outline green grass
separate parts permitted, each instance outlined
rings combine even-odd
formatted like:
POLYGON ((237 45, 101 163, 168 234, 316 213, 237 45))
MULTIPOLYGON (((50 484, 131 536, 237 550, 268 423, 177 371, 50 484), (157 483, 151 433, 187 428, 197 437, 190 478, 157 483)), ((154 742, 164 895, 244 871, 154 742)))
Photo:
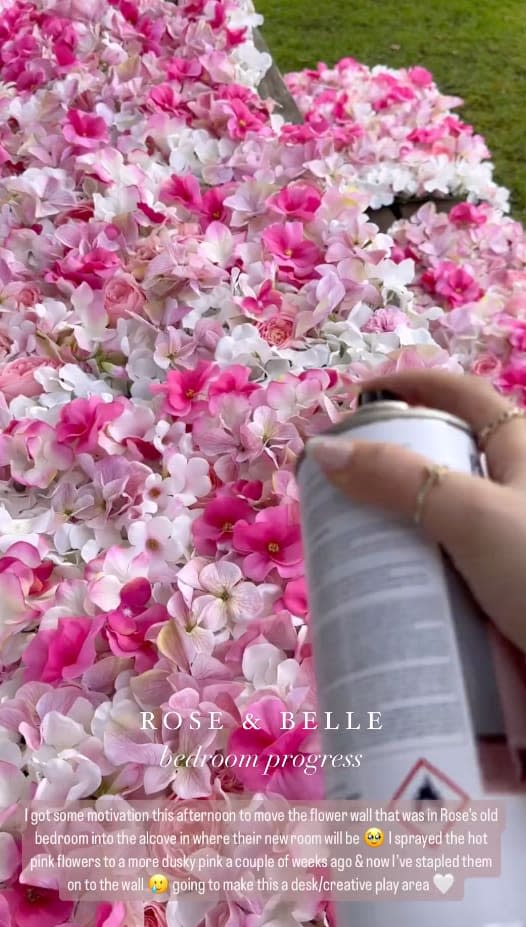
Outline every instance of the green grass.
POLYGON ((485 138, 496 166, 496 180, 511 190, 512 215, 526 222, 526 20, 526 0, 369 0, 255 0, 256 8, 266 17, 263 32, 281 71, 293 71, 314 66, 319 60, 331 65, 342 57, 351 56, 369 65, 378 64, 401 67, 419 64, 431 70, 441 90, 462 97, 466 105, 459 110, 464 120, 471 123, 485 138))

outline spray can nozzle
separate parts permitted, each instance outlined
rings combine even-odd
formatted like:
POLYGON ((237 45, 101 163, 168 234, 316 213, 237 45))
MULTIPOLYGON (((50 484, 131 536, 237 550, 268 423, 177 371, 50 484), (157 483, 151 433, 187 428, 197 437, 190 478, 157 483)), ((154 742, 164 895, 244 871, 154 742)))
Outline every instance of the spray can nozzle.
POLYGON ((376 402, 391 401, 400 401, 400 397, 388 390, 372 390, 365 389, 359 394, 358 401, 358 407, 362 407, 376 402))

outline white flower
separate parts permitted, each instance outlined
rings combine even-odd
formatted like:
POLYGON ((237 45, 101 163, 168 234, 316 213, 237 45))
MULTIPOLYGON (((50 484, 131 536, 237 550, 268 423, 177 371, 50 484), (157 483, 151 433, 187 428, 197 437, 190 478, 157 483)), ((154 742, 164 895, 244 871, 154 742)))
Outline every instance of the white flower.
POLYGON ((286 660, 286 654, 277 647, 267 642, 252 645, 246 648, 243 654, 242 669, 244 677, 250 682, 255 689, 277 686, 279 666, 286 660))
POLYGON ((134 550, 135 555, 145 552, 158 559, 173 564, 177 563, 185 554, 190 544, 190 530, 192 519, 187 515, 180 515, 172 521, 165 516, 156 516, 147 521, 137 521, 131 524, 128 530, 128 539, 134 550))

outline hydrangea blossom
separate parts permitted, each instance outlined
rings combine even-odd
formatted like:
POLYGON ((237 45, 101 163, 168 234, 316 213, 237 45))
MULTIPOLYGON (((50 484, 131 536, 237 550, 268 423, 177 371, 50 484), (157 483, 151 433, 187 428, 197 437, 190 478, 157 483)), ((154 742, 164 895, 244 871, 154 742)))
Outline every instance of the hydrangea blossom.
POLYGON ((255 48, 253 30, 262 22, 249 0, 23 0, 3 0, 0 15, 0 684, 0 920, 10 926, 123 927, 141 922, 159 927, 206 925, 332 924, 332 909, 321 899, 298 904, 247 898, 241 904, 172 901, 165 907, 61 902, 54 888, 20 880, 20 823, 16 803, 27 799, 224 797, 260 791, 300 799, 320 794, 321 780, 288 768, 269 778, 212 768, 161 767, 162 752, 311 751, 300 728, 281 738, 276 723, 278 709, 313 710, 316 706, 294 465, 307 439, 354 409, 354 385, 377 371, 433 366, 474 371, 526 403, 526 300, 526 242, 521 226, 504 215, 505 196, 493 184, 484 141, 449 111, 459 101, 441 96, 425 68, 369 70, 350 59, 287 78, 306 117, 303 126, 287 125, 256 89, 271 60, 255 48), (384 235, 366 213, 394 196, 436 192, 470 194, 445 216, 428 204, 384 235), (139 710, 160 707, 166 711, 222 711, 225 731, 141 731, 139 710), (241 719, 256 709, 266 721, 258 743, 248 743, 241 719))

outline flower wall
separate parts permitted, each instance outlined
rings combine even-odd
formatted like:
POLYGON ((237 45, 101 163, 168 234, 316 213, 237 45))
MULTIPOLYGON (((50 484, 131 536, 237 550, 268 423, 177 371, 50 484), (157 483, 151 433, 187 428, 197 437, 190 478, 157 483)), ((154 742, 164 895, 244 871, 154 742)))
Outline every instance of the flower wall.
POLYGON ((432 366, 475 371, 526 403, 526 240, 521 226, 506 216, 506 194, 494 185, 484 141, 449 111, 458 101, 441 95, 424 68, 370 70, 351 60, 287 78, 307 121, 301 126, 286 125, 272 102, 260 100, 256 89, 271 60, 255 49, 251 31, 262 22, 248 0, 115 1, 95 0, 1 1, 0 14, 0 880, 0 927, 163 927, 288 927, 332 917, 327 905, 240 898, 210 906, 190 901, 140 907, 124 904, 74 905, 59 899, 52 876, 38 884, 20 864, 21 800, 204 798, 265 792, 303 800, 321 796, 322 780, 289 765, 264 778, 260 769, 224 769, 220 756, 258 751, 311 753, 317 738, 299 727, 285 737, 279 730, 279 712, 316 708, 294 465, 307 439, 353 409, 357 383, 376 371, 432 366), (366 214, 399 194, 443 193, 465 196, 446 216, 430 203, 383 235, 366 214), (224 731, 141 732, 141 710, 180 711, 181 715, 222 711, 224 731), (218 763, 160 767, 164 749, 190 756, 199 747, 218 763), (265 720, 257 737, 240 726, 249 709, 265 720))

